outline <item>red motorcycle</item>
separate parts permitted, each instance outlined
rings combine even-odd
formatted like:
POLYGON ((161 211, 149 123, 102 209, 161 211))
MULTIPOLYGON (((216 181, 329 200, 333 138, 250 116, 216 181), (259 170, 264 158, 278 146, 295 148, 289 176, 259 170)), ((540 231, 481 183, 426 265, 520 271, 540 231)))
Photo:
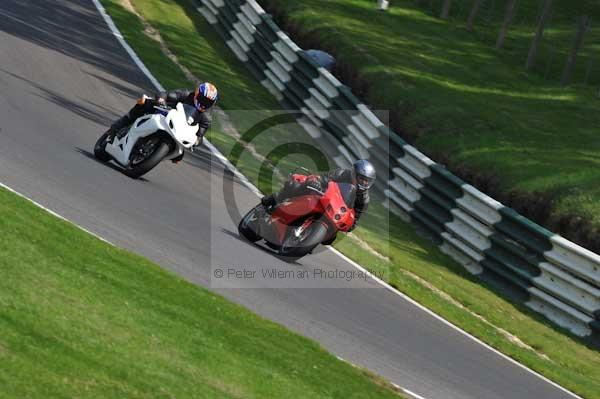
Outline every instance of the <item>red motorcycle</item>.
MULTIPOLYGON (((312 193, 287 199, 281 203, 269 214, 260 203, 244 216, 238 226, 239 234, 251 242, 265 240, 266 245, 275 250, 280 255, 290 259, 298 259, 312 252, 314 248, 320 244, 330 244, 335 238, 338 231, 346 232, 352 227, 355 219, 355 212, 351 204, 355 202, 356 190, 354 184, 340 183, 330 181, 324 192, 311 187, 307 187, 312 193)), ((300 174, 292 174, 292 179, 304 184, 311 176, 300 174)))

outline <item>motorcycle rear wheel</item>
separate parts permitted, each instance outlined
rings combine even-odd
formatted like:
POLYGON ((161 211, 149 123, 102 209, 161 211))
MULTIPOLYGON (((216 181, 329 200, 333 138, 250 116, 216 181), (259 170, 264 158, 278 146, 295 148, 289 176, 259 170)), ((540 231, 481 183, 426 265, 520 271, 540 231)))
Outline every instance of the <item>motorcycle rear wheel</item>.
POLYGON ((258 205, 249 211, 241 220, 238 225, 238 233, 243 237, 250 242, 255 242, 261 239, 260 235, 257 234, 258 228, 259 217, 262 205, 258 205))
POLYGON ((100 137, 95 144, 94 149, 94 156, 99 160, 103 162, 108 162, 111 158, 111 157, 105 150, 107 144, 108 134, 109 133, 104 133, 104 134, 100 136, 100 137))

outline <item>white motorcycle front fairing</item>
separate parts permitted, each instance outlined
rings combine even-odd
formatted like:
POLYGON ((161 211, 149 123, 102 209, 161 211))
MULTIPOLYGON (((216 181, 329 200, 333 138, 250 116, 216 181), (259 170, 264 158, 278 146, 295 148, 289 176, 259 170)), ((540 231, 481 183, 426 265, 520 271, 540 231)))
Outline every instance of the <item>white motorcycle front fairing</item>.
POLYGON ((172 159, 182 155, 184 148, 191 148, 197 139, 198 125, 189 125, 194 120, 190 113, 187 117, 183 103, 178 103, 176 108, 170 110, 164 115, 160 113, 145 115, 137 119, 132 125, 127 134, 120 138, 115 137, 112 143, 108 143, 105 148, 105 152, 112 156, 115 161, 125 167, 129 165, 131 153, 138 141, 159 131, 163 131, 169 134, 177 145, 164 159, 172 159))

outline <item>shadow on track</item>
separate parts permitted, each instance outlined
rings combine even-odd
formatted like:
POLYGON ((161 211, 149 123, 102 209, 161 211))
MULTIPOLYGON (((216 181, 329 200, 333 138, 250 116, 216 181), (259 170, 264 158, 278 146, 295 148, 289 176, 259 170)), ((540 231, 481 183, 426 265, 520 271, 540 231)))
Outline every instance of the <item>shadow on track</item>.
POLYGON ((4 73, 22 81, 25 82, 33 88, 40 92, 34 94, 39 95, 49 101, 79 116, 91 121, 105 126, 109 125, 121 115, 114 110, 88 101, 84 102, 78 102, 59 93, 49 89, 37 83, 26 78, 0 68, 0 72, 4 73), (92 107, 86 105, 86 103, 91 104, 92 107), (93 108, 99 108, 99 111, 93 108), (109 116, 106 114, 112 114, 109 116))
MULTIPOLYGON (((109 161, 110 162, 103 162, 95 158, 94 154, 86 150, 79 147, 75 147, 76 152, 77 152, 90 159, 102 165, 112 169, 122 174, 123 170, 123 169, 109 161)), ((143 182, 148 182, 148 180, 143 177, 141 177, 136 179, 132 179, 130 180, 135 180, 143 182)))
MULTIPOLYGON (((150 91, 154 90, 151 84, 130 60, 129 56, 116 40, 105 40, 113 35, 102 19, 91 1, 76 0, 67 2, 43 1, 1 0, 0 5, 0 30, 19 38, 75 59, 88 63, 104 71, 109 75, 119 77, 135 86, 143 88, 150 91)), ((131 90, 107 79, 102 79, 103 82, 125 93, 131 94, 131 90)))
POLYGON ((263 245, 255 243, 252 243, 242 237, 237 233, 222 227, 221 230, 223 233, 240 241, 244 243, 249 246, 257 248, 266 253, 280 260, 289 264, 301 266, 303 265, 295 260, 290 260, 289 258, 280 255, 263 245))

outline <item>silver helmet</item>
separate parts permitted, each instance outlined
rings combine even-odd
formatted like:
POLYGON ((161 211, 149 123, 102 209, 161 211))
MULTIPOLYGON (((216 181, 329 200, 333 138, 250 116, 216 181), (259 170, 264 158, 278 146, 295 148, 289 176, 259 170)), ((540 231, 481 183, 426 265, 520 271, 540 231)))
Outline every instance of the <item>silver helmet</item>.
POLYGON ((376 179, 376 172, 374 167, 368 160, 362 159, 364 160, 359 160, 354 163, 353 166, 355 173, 356 179, 356 183, 359 190, 367 190, 371 188, 374 183, 376 179))

